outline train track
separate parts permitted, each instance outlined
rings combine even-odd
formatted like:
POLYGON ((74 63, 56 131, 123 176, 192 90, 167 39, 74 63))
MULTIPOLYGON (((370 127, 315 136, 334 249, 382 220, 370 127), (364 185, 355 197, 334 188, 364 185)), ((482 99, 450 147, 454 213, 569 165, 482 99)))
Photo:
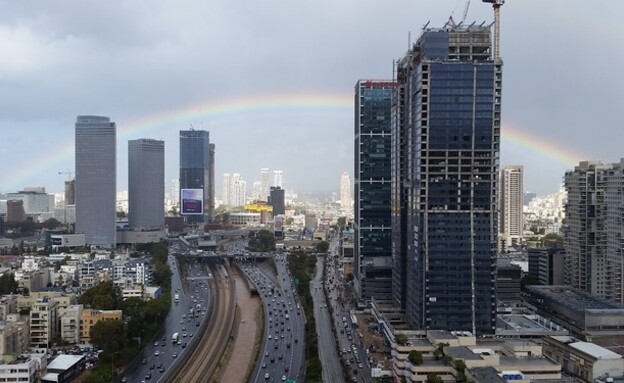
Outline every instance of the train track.
POLYGON ((185 355, 185 359, 178 369, 177 376, 173 377, 169 382, 180 383, 209 382, 217 367, 227 345, 234 321, 235 313, 234 290, 233 283, 227 276, 227 271, 224 266, 211 267, 213 274, 213 288, 215 292, 213 304, 208 320, 208 326, 202 333, 201 338, 197 339, 192 353, 185 355))

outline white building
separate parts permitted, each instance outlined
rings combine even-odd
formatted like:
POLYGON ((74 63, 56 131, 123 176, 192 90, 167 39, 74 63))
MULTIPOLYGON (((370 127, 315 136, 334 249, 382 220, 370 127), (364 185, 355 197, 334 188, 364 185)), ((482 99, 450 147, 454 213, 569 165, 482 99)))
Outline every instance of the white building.
POLYGON ((230 200, 231 190, 231 176, 228 172, 223 174, 222 189, 222 195, 223 205, 229 206, 231 202, 230 200))
POLYGON ((50 235, 52 249, 56 249, 60 247, 65 247, 69 248, 78 247, 84 247, 86 244, 86 239, 85 234, 60 234, 56 235, 50 235))
POLYGON ((47 348, 56 333, 56 328, 58 313, 58 302, 48 298, 41 298, 36 301, 29 314, 30 316, 30 343, 32 347, 36 347, 47 348))
POLYGON ((260 171, 260 180, 261 184, 260 191, 260 200, 266 201, 268 196, 269 196, 270 190, 270 178, 269 169, 267 168, 261 168, 260 171))
POLYGON ((239 174, 234 174, 232 185, 232 192, 231 196, 230 205, 235 206, 243 206, 246 204, 247 196, 247 185, 246 183, 239 174))
POLYGON ((38 382, 47 369, 47 363, 46 354, 32 354, 28 356, 21 356, 16 360, 10 363, 0 363, 0 382, 9 382, 32 383, 38 382))
POLYGON ((340 201, 341 207, 344 213, 348 216, 351 214, 352 206, 351 185, 351 181, 348 172, 344 171, 341 176, 340 189, 340 201))
POLYGON ((274 170, 273 173, 274 180, 273 181, 273 185, 271 186, 279 187, 283 189, 283 171, 281 170, 274 170))
POLYGON ((54 194, 45 194, 45 188, 25 188, 24 190, 16 193, 9 193, 6 195, 7 199, 23 200, 24 204, 24 209, 26 214, 39 214, 47 212, 53 212, 55 205, 54 194))
POLYGON ((60 320, 60 332, 62 340, 70 344, 76 344, 80 343, 80 320, 83 307, 82 305, 73 305, 67 308, 58 308, 58 316, 60 320))

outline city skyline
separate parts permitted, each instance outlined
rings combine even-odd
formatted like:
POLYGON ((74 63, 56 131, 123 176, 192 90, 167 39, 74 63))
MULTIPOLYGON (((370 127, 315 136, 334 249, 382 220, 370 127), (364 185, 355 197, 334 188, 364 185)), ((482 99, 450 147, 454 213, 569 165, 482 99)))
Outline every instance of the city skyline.
MULTIPOLYGON (((124 141, 146 137, 164 140, 171 149, 166 154, 166 179, 176 175, 176 131, 193 126, 211 131, 214 139, 227 150, 217 152, 216 174, 222 174, 227 163, 244 174, 252 174, 255 163, 289 173, 288 185, 298 190, 330 189, 342 169, 349 167, 351 155, 350 139, 352 102, 351 86, 358 77, 387 78, 392 76, 391 58, 405 53, 408 32, 416 36, 427 20, 440 26, 456 8, 455 17, 461 10, 456 0, 418 2, 398 1, 393 6, 407 10, 392 17, 392 23, 371 22, 389 11, 381 4, 331 6, 337 17, 331 18, 305 4, 290 4, 281 12, 308 17, 325 31, 316 37, 327 44, 311 42, 310 21, 300 20, 288 36, 282 33, 283 17, 266 11, 270 5, 219 4, 214 9, 202 3, 173 9, 173 19, 182 20, 198 33, 188 34, 177 31, 179 23, 156 12, 152 23, 137 25, 129 20, 143 19, 144 8, 137 4, 122 10, 115 7, 77 5, 59 10, 26 2, 5 4, 0 19, 0 41, 5 53, 31 64, 17 66, 18 59, 0 64, 0 76, 7 81, 1 96, 7 111, 0 120, 5 145, 0 146, 0 157, 20 159, 18 166, 0 163, 0 192, 11 192, 32 184, 45 186, 49 191, 63 191, 63 177, 56 173, 73 168, 72 119, 79 113, 102 113, 117 121, 119 139, 124 141), (272 53, 253 60, 254 76, 241 69, 237 53, 256 49, 272 53), (336 167, 303 165, 306 176, 297 175, 297 157, 303 155, 336 167), (271 134, 280 134, 283 150, 253 150, 259 142, 269 144, 271 134), (65 18, 78 12, 87 20, 97 13, 98 23, 68 22, 65 18), (211 46, 211 52, 223 60, 208 60, 197 52, 196 46, 211 46), (22 147, 33 137, 38 145, 25 162, 22 147), (232 24, 239 33, 224 45, 214 37, 231 31, 232 24), (117 103, 112 96, 123 83, 128 102, 117 103), (79 83, 94 81, 94 92, 87 97, 79 83), (111 59, 104 68, 90 60, 99 54, 111 59), (177 63, 146 70, 145 62, 177 63), (233 22, 238 15, 253 16, 245 25, 233 22), (245 35, 265 36, 249 47, 245 35), (178 44, 169 51, 161 48, 171 38, 178 44), (201 10, 216 18, 214 23, 205 23, 201 10), (233 69, 244 77, 222 76, 233 69), (113 20, 117 26, 115 32, 107 30, 113 20), (180 65, 179 57, 194 56, 180 65), (47 57, 45 67, 37 57, 47 57), (310 70, 310 62, 322 63, 310 70), (237 152, 250 153, 238 159, 237 152), (255 23, 258 18, 269 22, 255 23)), ((525 190, 543 194, 557 190, 565 172, 581 160, 618 161, 622 154, 617 145, 622 133, 616 129, 618 118, 612 111, 624 88, 622 76, 597 72, 590 76, 576 76, 593 62, 619 59, 622 52, 609 49, 624 27, 599 15, 624 10, 624 4, 586 4, 565 8, 548 3, 544 12, 536 13, 545 5, 534 0, 508 3, 502 12, 502 59, 509 62, 505 83, 507 98, 502 125, 502 164, 525 165, 525 190), (582 44, 586 53, 580 57, 565 47, 555 54, 551 46, 574 46, 582 44), (573 82, 578 93, 593 97, 572 97, 570 92, 558 92, 573 82), (595 143, 588 148, 584 127, 592 125, 595 143), (512 36, 522 33, 531 44, 518 44, 512 36), (552 76, 552 64, 565 61, 565 67, 552 76), (558 18, 551 20, 544 15, 557 13, 558 18), (580 117, 574 110, 586 110, 580 117)), ((491 8, 474 1, 466 20, 492 21, 491 8)), ((127 189, 127 153, 118 147, 118 189, 127 189)))

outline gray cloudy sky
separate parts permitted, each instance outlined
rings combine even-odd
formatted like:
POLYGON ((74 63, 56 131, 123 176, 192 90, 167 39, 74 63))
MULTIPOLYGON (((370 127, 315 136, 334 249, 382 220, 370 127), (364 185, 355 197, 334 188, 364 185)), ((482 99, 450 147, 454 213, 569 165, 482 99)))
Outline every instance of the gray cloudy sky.
MULTIPOLYGON (((338 190, 341 171, 352 173, 353 112, 349 102, 357 78, 389 78, 392 73, 392 61, 406 52, 409 30, 415 40, 426 21, 440 27, 455 8, 455 19, 460 18, 465 0, 355 0, 235 1, 231 0, 69 1, 0 0, 0 192, 14 191, 25 186, 42 185, 53 191, 60 191, 65 177, 57 172, 73 168, 73 124, 77 114, 109 115, 118 125, 118 190, 127 188, 127 139, 146 137, 166 140, 167 180, 177 177, 178 155, 178 130, 190 127, 208 128, 217 147, 217 191, 224 172, 240 172, 251 185, 261 168, 283 169, 286 186, 299 190, 338 190), (270 100, 299 99, 304 95, 318 95, 305 108, 270 100), (222 108, 210 113, 211 106, 221 102, 236 107, 227 114, 222 108), (259 100, 274 106, 261 108, 239 100, 259 100), (146 119, 155 123, 136 124, 146 119), (158 117, 175 115, 177 119, 158 117)), ((611 162, 623 156, 624 130, 621 125, 624 95, 624 26, 617 16, 624 14, 624 1, 538 0, 509 0, 502 10, 502 55, 505 63, 504 76, 502 164, 525 164, 525 189, 545 193, 556 190, 566 169, 571 168, 575 160, 596 159, 611 162)), ((492 21, 492 9, 478 0, 473 0, 467 20, 492 21)))

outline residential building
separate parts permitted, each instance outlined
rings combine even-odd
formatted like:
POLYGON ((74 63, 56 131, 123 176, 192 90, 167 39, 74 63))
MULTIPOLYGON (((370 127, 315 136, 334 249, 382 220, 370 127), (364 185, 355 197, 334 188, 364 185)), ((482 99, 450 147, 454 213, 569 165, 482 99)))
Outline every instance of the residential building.
POLYGON ((215 203, 209 200, 213 186, 211 184, 211 166, 210 162, 211 154, 209 135, 209 131, 199 130, 181 130, 180 135, 180 189, 200 189, 203 197, 203 214, 197 215, 185 215, 187 223, 197 224, 212 221, 214 211, 210 209, 215 203))
POLYGON ((563 285, 565 281, 564 276, 565 258, 566 254, 565 249, 556 247, 547 247, 543 248, 527 248, 529 267, 529 271, 528 275, 535 281, 537 281, 542 285, 563 285))
POLYGON ((234 173, 232 177, 231 191, 230 200, 230 205, 238 207, 244 206, 246 204, 247 196, 247 184, 238 173, 234 173))
POLYGON ((17 295, 2 295, 0 298, 0 321, 4 321, 7 320, 8 315, 17 312, 17 295))
POLYGON ((128 221, 130 228, 137 230, 145 230, 164 229, 165 173, 164 169, 165 159, 165 146, 164 141, 149 139, 137 139, 128 142, 128 200, 129 204, 128 221))
POLYGON ((269 185, 271 186, 281 188, 283 189, 283 171, 281 170, 274 170, 273 173, 273 185, 269 185))
POLYGON ((60 333, 62 341, 72 344, 76 344, 80 343, 80 327, 81 313, 83 309, 83 305, 73 305, 67 308, 58 308, 58 315, 60 323, 60 333))
POLYGON ((379 80, 359 80, 355 86, 354 193, 354 220, 355 240, 354 247, 355 257, 354 280, 355 289, 360 299, 368 300, 372 297, 390 296, 392 288, 391 219, 391 184, 391 134, 390 123, 392 94, 396 85, 393 81, 379 80))
POLYGON ((85 234, 87 244, 107 248, 114 248, 116 244, 116 228, 115 224, 116 216, 116 125, 108 117, 92 116, 78 116, 75 126, 75 160, 76 178, 75 189, 76 219, 75 232, 85 234))
POLYGON ((31 347, 37 347, 46 348, 51 345, 52 340, 57 332, 58 308, 59 306, 58 302, 46 297, 37 299, 30 312, 30 343, 31 347))
POLYGON ((209 181, 208 194, 208 210, 210 213, 210 222, 214 218, 215 202, 216 195, 215 194, 215 176, 216 178, 215 169, 215 153, 216 147, 214 143, 209 143, 209 173, 208 177, 209 181))
POLYGON ((624 158, 619 163, 609 164, 584 161, 565 174, 565 186, 568 198, 565 206, 566 222, 563 229, 564 245, 567 254, 565 264, 566 283, 597 296, 624 305, 624 243, 621 238, 624 227, 624 212, 621 208, 624 192, 622 185, 624 181, 624 158))
POLYGON ((341 176, 340 187, 340 202, 342 211, 349 217, 351 214, 352 207, 351 184, 351 180, 348 172, 344 171, 341 176))
POLYGON ((404 57, 397 64, 397 96, 392 115, 394 134, 393 158, 394 188, 392 208, 395 213, 395 228, 405 228, 405 235, 395 236, 393 250, 395 279, 394 283, 395 303, 405 303, 408 324, 419 329, 443 329, 469 331, 478 335, 493 333, 495 328, 495 310, 496 247, 498 240, 498 194, 502 77, 502 61, 492 58, 492 46, 489 27, 471 24, 426 29, 404 57))
POLYGON ((64 205, 74 205, 75 203, 75 179, 65 181, 64 196, 64 205))
POLYGON ((230 197, 232 192, 231 191, 231 176, 228 172, 223 174, 222 189, 222 196, 223 204, 227 206, 231 204, 230 197))
POLYGON ((80 324, 80 339, 81 343, 90 343, 90 335, 91 327, 100 321, 105 320, 122 320, 122 310, 99 310, 85 309, 81 311, 80 324))
POLYGON ((514 165, 512 166, 506 166, 501 169, 500 188, 500 208, 499 231, 499 249, 502 251, 512 248, 518 247, 521 243, 523 238, 524 225, 523 218, 523 166, 514 165))
POLYGON ((269 195, 270 181, 270 176, 269 169, 267 168, 261 168, 260 171, 260 184, 261 182, 260 191, 260 200, 266 200, 269 195))
POLYGON ((0 364, 0 382, 39 383, 47 368, 47 363, 46 354, 31 354, 29 355, 20 356, 13 360, 8 362, 2 361, 0 364))
POLYGON ((0 321, 0 356, 11 355, 19 355, 23 353, 28 349, 29 341, 29 330, 28 325, 24 322, 8 321, 0 321))

